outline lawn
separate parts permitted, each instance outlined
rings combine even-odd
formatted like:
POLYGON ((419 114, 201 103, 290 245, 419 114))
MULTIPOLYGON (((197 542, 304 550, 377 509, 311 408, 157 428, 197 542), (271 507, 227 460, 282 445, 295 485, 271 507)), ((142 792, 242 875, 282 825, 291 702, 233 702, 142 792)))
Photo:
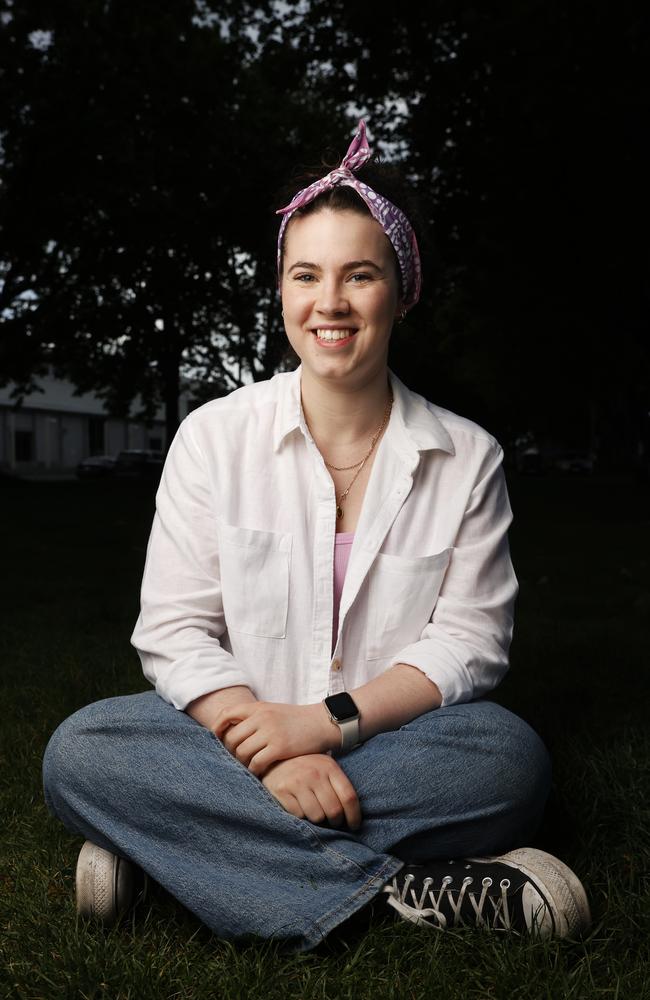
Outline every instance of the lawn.
POLYGON ((118 928, 105 932, 76 918, 73 895, 74 865, 81 842, 48 815, 42 800, 40 762, 47 739, 60 721, 79 707, 102 697, 147 689, 128 639, 137 614, 139 584, 153 507, 152 490, 129 483, 0 484, 0 511, 3 530, 0 651, 2 667, 0 878, 0 997, 104 1000, 236 1000, 247 998, 430 998, 462 1000, 514 998, 650 998, 650 678, 649 674, 650 568, 650 491, 629 481, 579 478, 513 478, 510 491, 516 518, 510 539, 521 585, 511 671, 496 699, 524 716, 542 734, 554 757, 556 783, 537 845, 559 855, 581 875, 591 901, 595 925, 584 941, 539 942, 468 930, 436 933, 388 920, 347 924, 314 953, 286 958, 274 945, 222 943, 160 890, 118 928))

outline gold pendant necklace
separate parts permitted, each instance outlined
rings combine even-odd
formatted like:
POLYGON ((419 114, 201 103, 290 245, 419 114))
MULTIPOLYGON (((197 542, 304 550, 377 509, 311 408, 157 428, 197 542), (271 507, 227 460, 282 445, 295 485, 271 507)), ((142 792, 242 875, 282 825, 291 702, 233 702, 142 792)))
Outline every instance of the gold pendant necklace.
MULTIPOLYGON (((377 442, 389 419, 393 402, 393 395, 391 389, 390 399, 385 411, 381 426, 373 437, 369 451, 367 453, 358 465, 358 469, 348 486, 337 498, 336 511, 336 516, 339 520, 343 518, 343 510, 342 503, 346 498, 355 482, 373 451, 377 442)), ((349 466, 348 470, 356 466, 349 466)), ((333 466, 328 466, 331 468, 337 468, 333 466)), ((343 469, 336 471, 345 471, 343 469)))

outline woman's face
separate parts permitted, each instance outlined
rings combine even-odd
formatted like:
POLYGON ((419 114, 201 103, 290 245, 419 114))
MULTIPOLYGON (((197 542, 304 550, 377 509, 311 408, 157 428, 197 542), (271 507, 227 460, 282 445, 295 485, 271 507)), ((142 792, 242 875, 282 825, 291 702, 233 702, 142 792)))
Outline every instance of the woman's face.
POLYGON ((290 343, 302 361, 304 370, 317 377, 344 379, 362 383, 385 371, 391 329, 401 306, 395 258, 391 245, 381 227, 371 216, 346 210, 323 209, 305 217, 293 217, 286 230, 281 290, 285 327, 290 343))

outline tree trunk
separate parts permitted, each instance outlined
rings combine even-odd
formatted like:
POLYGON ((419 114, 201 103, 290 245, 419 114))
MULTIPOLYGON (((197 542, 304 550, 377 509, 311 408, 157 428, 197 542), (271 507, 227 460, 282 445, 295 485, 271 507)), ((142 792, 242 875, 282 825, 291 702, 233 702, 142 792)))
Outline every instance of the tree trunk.
POLYGON ((162 358, 162 384, 165 412, 165 421, 166 439, 165 450, 168 450, 179 426, 180 365, 182 349, 181 344, 181 339, 176 326, 171 317, 165 315, 164 328, 160 335, 164 338, 164 348, 162 358))

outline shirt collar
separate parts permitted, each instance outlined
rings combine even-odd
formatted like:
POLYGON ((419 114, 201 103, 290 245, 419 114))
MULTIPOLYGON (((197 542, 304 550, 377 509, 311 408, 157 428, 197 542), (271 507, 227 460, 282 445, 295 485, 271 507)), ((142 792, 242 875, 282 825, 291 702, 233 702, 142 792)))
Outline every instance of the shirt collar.
POLYGON ((389 376, 394 398, 393 410, 397 420, 390 420, 387 432, 397 445, 398 433, 419 452, 436 449, 455 455, 455 450, 451 437, 439 419, 427 405, 423 397, 407 388, 389 368, 389 376))
POLYGON ((301 396, 300 392, 301 364, 292 372, 278 374, 273 378, 279 380, 278 395, 278 400, 274 422, 273 435, 273 443, 274 451, 278 451, 285 437, 301 426, 301 396))
MULTIPOLYGON (((386 433, 397 445, 401 437, 405 445, 421 452, 435 448, 455 455, 455 449, 451 438, 441 422, 429 408, 422 397, 408 389, 392 371, 388 369, 394 400, 393 411, 386 433)), ((307 430, 302 412, 300 388, 302 366, 300 365, 292 372, 278 374, 279 384, 278 403, 274 422, 273 437, 274 450, 278 451, 285 437, 297 429, 307 430)))

